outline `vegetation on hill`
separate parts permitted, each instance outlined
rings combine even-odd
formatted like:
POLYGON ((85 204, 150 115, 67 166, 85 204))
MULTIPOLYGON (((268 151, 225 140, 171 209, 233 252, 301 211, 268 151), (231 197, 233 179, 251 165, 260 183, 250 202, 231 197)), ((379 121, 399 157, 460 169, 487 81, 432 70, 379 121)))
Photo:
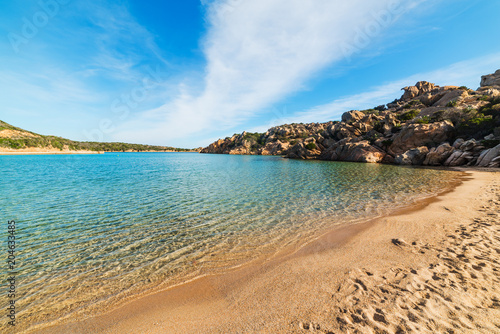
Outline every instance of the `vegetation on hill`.
POLYGON ((122 143, 92 142, 80 142, 54 136, 46 136, 37 134, 11 125, 0 120, 0 148, 15 149, 43 148, 50 149, 69 150, 73 151, 118 152, 132 151, 136 152, 147 151, 172 151, 181 152, 192 151, 189 149, 160 146, 122 143))

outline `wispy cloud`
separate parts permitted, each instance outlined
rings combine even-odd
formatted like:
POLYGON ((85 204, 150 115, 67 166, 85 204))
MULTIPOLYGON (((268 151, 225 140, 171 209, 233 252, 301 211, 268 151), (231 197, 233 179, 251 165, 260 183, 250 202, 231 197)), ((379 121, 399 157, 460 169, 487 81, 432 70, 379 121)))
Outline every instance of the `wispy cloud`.
MULTIPOLYGON (((151 33, 137 22, 125 6, 104 2, 80 2, 72 1, 58 9, 51 19, 28 43, 19 45, 18 53, 12 48, 7 39, 0 40, 0 46, 4 51, 0 56, 0 95, 2 99, 2 118, 20 126, 30 127, 35 132, 39 127, 23 115, 27 112, 52 121, 41 121, 52 125, 42 127, 47 131, 77 139, 84 139, 71 127, 72 131, 65 132, 60 125, 78 122, 84 129, 93 127, 103 118, 112 113, 110 103, 139 84, 145 76, 145 69, 148 64, 167 66, 167 62, 163 59, 151 33)), ((32 6, 22 10, 18 9, 18 19, 9 18, 10 25, 4 24, 5 35, 13 32, 21 34, 23 18, 31 18, 34 13, 43 12, 43 7, 32 6)))
POLYGON ((322 69, 370 45, 371 40, 392 24, 400 15, 422 1, 403 2, 391 0, 371 1, 355 0, 347 1, 259 0, 247 1, 232 0, 206 2, 208 9, 208 31, 203 43, 207 66, 200 85, 196 87, 179 87, 180 94, 177 98, 154 110, 147 111, 121 128, 121 132, 116 135, 117 139, 132 138, 142 142, 145 138, 154 141, 169 141, 205 132, 212 128, 227 129, 244 122, 270 105, 306 87, 307 81, 322 69), (139 124, 145 127, 148 131, 137 131, 139 124))
POLYGON ((385 104, 402 95, 401 88, 407 86, 413 85, 418 81, 424 80, 441 85, 463 85, 475 89, 479 86, 480 79, 481 75, 492 73, 500 67, 500 52, 482 57, 468 60, 456 63, 441 69, 423 73, 415 74, 409 77, 381 85, 365 92, 337 99, 329 103, 311 108, 305 111, 295 113, 286 118, 284 123, 291 122, 323 122, 333 120, 339 120, 342 113, 354 109, 365 109, 374 107, 380 104, 385 104))

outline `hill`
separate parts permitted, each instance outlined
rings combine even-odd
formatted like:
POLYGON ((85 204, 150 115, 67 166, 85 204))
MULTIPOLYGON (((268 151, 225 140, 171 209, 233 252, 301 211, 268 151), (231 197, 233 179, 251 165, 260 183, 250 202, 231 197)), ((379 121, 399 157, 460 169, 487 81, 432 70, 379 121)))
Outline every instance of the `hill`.
POLYGON ((64 152, 68 153, 79 152, 138 152, 164 152, 168 151, 183 152, 192 150, 171 147, 121 143, 89 142, 80 142, 54 136, 48 136, 42 135, 19 128, 2 121, 0 121, 0 152, 36 152, 55 153, 64 152))
POLYGON ((402 97, 390 103, 367 110, 352 110, 342 114, 342 120, 323 123, 295 124, 287 124, 271 128, 265 133, 244 133, 221 139, 202 149, 200 153, 233 154, 281 155, 289 158, 361 162, 390 163, 409 165, 438 165, 451 166, 470 165, 500 167, 500 69, 493 74, 482 77, 481 85, 476 91, 466 87, 448 86, 441 87, 425 81, 418 82, 415 86, 405 87, 402 97))

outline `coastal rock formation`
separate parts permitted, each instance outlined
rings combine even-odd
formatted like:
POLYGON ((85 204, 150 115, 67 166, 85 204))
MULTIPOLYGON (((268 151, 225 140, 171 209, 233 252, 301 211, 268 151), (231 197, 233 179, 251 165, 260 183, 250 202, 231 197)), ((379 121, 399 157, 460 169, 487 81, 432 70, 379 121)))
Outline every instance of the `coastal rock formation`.
POLYGON ((482 76, 480 85, 481 87, 490 86, 495 86, 500 87, 500 70, 497 70, 494 74, 486 75, 482 76))
POLYGON ((440 99, 436 102, 432 104, 432 106, 437 107, 444 107, 451 103, 462 101, 468 97, 469 96, 467 91, 459 89, 455 89, 444 93, 440 99))
POLYGON ((450 144, 446 142, 440 145, 436 148, 433 147, 429 152, 426 157, 423 163, 425 165, 434 166, 438 166, 443 164, 449 157, 452 153, 454 149, 450 144))
POLYGON ((428 145, 434 146, 448 140, 451 136, 454 126, 449 120, 428 124, 411 124, 405 127, 394 137, 393 142, 388 151, 394 155, 399 154, 413 148, 428 145))
POLYGON ((300 143, 296 145, 288 151, 286 157, 294 159, 317 159, 321 152, 317 147, 315 143, 311 142, 309 143, 300 143))
POLYGON ((288 150, 288 149, 290 145, 288 142, 282 142, 279 140, 275 141, 277 142, 270 142, 266 143, 266 146, 261 150, 261 154, 264 155, 281 155, 288 150))
POLYGON ((500 144, 493 148, 483 151, 480 155, 478 159, 477 166, 482 167, 499 167, 500 165, 500 144))
POLYGON ((436 86, 432 83, 430 83, 426 81, 418 81, 415 86, 404 87, 402 90, 404 90, 404 93, 401 99, 404 100, 410 100, 425 93, 432 91, 436 86))
POLYGON ((422 165, 425 160, 428 153, 429 153, 429 149, 425 146, 424 146, 416 148, 412 149, 411 149, 402 154, 398 155, 395 159, 395 163, 401 165, 422 165))
POLYGON ((370 145, 368 141, 351 142, 347 139, 344 139, 329 147, 326 151, 321 154, 321 159, 325 160, 338 161, 360 162, 373 163, 380 163, 384 158, 385 154, 382 150, 370 145))
POLYGON ((221 139, 201 150, 202 153, 279 155, 296 159, 320 159, 324 160, 438 166, 463 166, 499 167, 500 163, 499 151, 500 139, 500 70, 493 74, 482 77, 480 88, 475 91, 466 87, 446 86, 441 87, 426 81, 419 81, 413 86, 404 87, 402 97, 388 104, 365 110, 350 110, 341 115, 341 121, 303 124, 292 123, 271 128, 265 133, 244 133, 221 139))
POLYGON ((353 122, 361 120, 365 115, 365 114, 361 112, 356 110, 352 110, 352 111, 347 112, 342 115, 342 122, 349 124, 353 123, 353 122))
POLYGON ((457 150, 452 153, 449 158, 445 161, 444 166, 458 166, 467 164, 470 161, 474 158, 469 152, 464 152, 460 150, 457 150))

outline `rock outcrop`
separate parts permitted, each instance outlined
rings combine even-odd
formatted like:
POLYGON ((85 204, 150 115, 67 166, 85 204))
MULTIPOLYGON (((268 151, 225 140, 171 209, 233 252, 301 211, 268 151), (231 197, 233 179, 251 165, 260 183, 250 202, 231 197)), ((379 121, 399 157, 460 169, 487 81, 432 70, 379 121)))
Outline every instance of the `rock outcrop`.
POLYGON ((401 165, 422 165, 425 160, 428 153, 429 153, 429 149, 425 146, 424 146, 416 148, 412 149, 411 149, 402 154, 398 155, 395 159, 395 163, 401 165))
POLYGON ((402 90, 404 90, 404 93, 401 99, 404 100, 410 100, 418 96, 420 96, 435 89, 436 86, 432 83, 430 83, 426 81, 418 81, 415 86, 404 87, 402 90))
POLYGON ((500 96, 500 70, 493 74, 482 77, 480 88, 475 91, 466 87, 448 86, 441 87, 425 81, 418 81, 415 86, 405 87, 402 97, 384 106, 378 106, 372 109, 347 111, 341 117, 341 121, 303 124, 287 124, 271 128, 266 133, 250 133, 244 132, 215 142, 203 149, 202 153, 280 155, 288 158, 375 163, 387 163, 404 165, 500 167, 500 96))
POLYGON ((493 86, 500 87, 500 70, 497 70, 494 74, 486 75, 482 76, 481 79, 480 86, 482 87, 489 86, 493 86))
POLYGON ((368 141, 351 142, 347 139, 343 139, 330 147, 319 156, 324 160, 357 162, 374 163, 378 163, 382 161, 386 153, 375 147, 370 145, 368 141))
POLYGON ((435 146, 450 139, 454 126, 449 120, 428 124, 411 124, 403 128, 393 139, 393 143, 388 150, 392 155, 400 154, 414 148, 422 146, 435 146))
POLYGON ((352 111, 347 112, 342 115, 342 122, 349 124, 361 120, 365 115, 365 114, 361 112, 356 110, 352 110, 352 111))
POLYGON ((424 165, 433 166, 439 166, 443 164, 449 157, 453 152, 454 149, 449 143, 445 142, 437 147, 433 147, 429 152, 426 157, 423 163, 424 165))
POLYGON ((477 162, 477 166, 482 167, 499 167, 500 165, 500 144, 493 148, 483 151, 480 155, 477 162))

